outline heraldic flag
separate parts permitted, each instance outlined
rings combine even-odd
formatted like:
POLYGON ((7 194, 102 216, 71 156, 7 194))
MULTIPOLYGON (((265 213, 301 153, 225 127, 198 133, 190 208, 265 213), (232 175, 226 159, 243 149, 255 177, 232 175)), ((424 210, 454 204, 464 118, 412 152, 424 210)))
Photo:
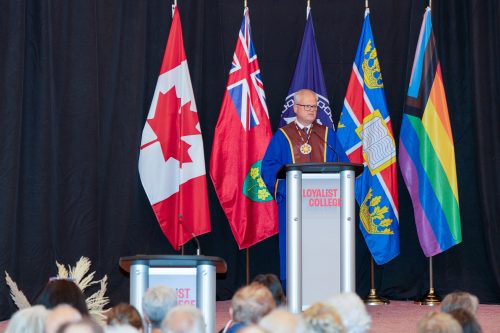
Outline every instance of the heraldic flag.
POLYGON ((462 241, 459 209, 459 203, 455 160, 454 145, 440 65, 437 52, 436 44, 432 30, 431 11, 427 8, 422 25, 417 46, 403 117, 400 137, 399 156, 401 171, 412 200, 417 231, 420 243, 424 253, 428 257, 438 254, 457 244, 462 241))
POLYGON ((381 265, 391 260, 399 254, 399 234, 396 151, 391 122, 387 108, 383 86, 382 76, 369 18, 369 10, 367 9, 354 63, 348 86, 343 108, 336 135, 344 147, 351 162, 364 164, 364 171, 356 181, 356 199, 360 207, 360 227, 372 256, 377 264, 381 265))
POLYGON ((296 116, 293 110, 295 92, 301 89, 309 89, 317 92, 318 102, 318 106, 317 121, 322 125, 333 128, 332 114, 327 96, 327 92, 322 69, 318 50, 316 45, 312 15, 308 7, 308 15, 301 47, 298 58, 294 75, 285 102, 278 127, 282 127, 295 120, 296 116))
POLYGON ((163 232, 171 244, 176 250, 195 236, 211 231, 207 190, 206 175, 202 136, 184 48, 181 24, 178 10, 175 8, 172 23, 164 56, 154 95, 143 131, 139 159, 139 172, 143 186, 163 232))
POLYGON ((277 233, 278 229, 277 206, 266 186, 261 176, 261 162, 272 134, 265 98, 264 89, 256 53, 251 38, 250 22, 248 8, 245 8, 243 21, 240 30, 230 70, 224 97, 215 131, 210 164, 210 174, 221 205, 228 219, 234 236, 240 249, 249 247, 277 233))

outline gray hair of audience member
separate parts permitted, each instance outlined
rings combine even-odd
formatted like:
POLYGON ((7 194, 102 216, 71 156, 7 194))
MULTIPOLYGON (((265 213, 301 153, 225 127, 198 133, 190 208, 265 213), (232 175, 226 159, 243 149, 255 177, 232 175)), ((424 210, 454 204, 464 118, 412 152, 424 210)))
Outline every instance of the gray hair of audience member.
POLYGON ((334 295, 327 303, 331 304, 339 315, 346 331, 350 333, 365 333, 369 331, 371 323, 371 318, 367 311, 364 303, 357 294, 349 292, 350 293, 342 293, 334 295))
POLYGON ((48 310, 42 305, 36 305, 31 307, 19 310, 11 317, 8 323, 5 333, 43 333, 44 331, 45 320, 46 320, 48 314, 48 310))
POLYGON ((442 312, 432 312, 426 314, 418 321, 417 326, 417 333, 461 333, 463 332, 461 327, 457 320, 454 319, 450 314, 442 312))
POLYGON ((177 298, 175 290, 171 288, 164 286, 156 286, 147 290, 143 298, 143 302, 142 306, 145 316, 154 328, 160 328, 163 320, 170 310, 177 305, 177 298))
POLYGON ((205 333, 206 325, 202 314, 200 310, 195 307, 191 305, 180 305, 171 309, 164 320, 161 327, 161 333, 205 333))
POLYGON ((79 321, 82 319, 82 315, 78 310, 71 306, 66 304, 61 304, 49 311, 45 323, 45 333, 53 333, 57 332, 59 328, 65 324, 79 321))
POLYGON ((239 289, 234 295, 231 301, 231 306, 230 311, 233 321, 248 324, 255 324, 263 317, 273 310, 276 306, 275 302, 271 293, 267 287, 259 283, 254 282, 239 289))
POLYGON ((464 333, 481 333, 482 329, 480 325, 476 319, 474 315, 465 309, 455 309, 448 312, 454 319, 458 321, 461 326, 464 333))
POLYGON ((86 317, 78 321, 66 323, 60 327, 57 331, 57 333, 104 333, 104 329, 98 324, 94 321, 88 317, 86 317))
POLYGON ((316 303, 312 305, 301 314, 304 319, 307 327, 307 332, 322 333, 344 333, 345 329, 341 319, 339 315, 336 311, 332 305, 324 303, 316 303))
POLYGON ((479 303, 478 297, 467 292, 457 291, 458 292, 453 292, 445 296, 445 297, 441 303, 441 311, 445 312, 449 312, 455 309, 464 309, 468 311, 475 316, 479 303))
POLYGON ((307 332, 304 320, 300 315, 292 313, 282 308, 277 308, 272 311, 261 319, 258 325, 268 332, 279 333, 305 333, 307 332))
POLYGON ((270 331, 266 330, 259 326, 254 324, 250 324, 252 325, 248 325, 242 328, 237 331, 239 333, 266 333, 271 332, 275 333, 274 331, 270 331))

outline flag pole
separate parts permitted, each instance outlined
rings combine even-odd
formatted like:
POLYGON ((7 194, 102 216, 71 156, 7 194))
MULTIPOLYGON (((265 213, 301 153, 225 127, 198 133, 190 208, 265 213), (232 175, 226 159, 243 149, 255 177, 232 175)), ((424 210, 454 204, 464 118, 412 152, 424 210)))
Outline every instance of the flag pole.
POLYGON ((173 4, 172 5, 172 18, 174 15, 174 11, 177 5, 177 0, 174 0, 173 4))
POLYGON ((368 9, 369 7, 369 0, 365 0, 365 9, 368 9))
POLYGON ((432 256, 430 257, 429 258, 429 290, 427 294, 420 300, 416 300, 415 302, 416 304, 432 306, 441 304, 441 297, 436 294, 435 291, 433 284, 433 256, 432 256))
POLYGON ((250 284, 250 255, 249 246, 246 250, 246 283, 247 285, 250 284))
POLYGON ((247 0, 244 0, 244 8, 247 8, 248 6, 247 0))
POLYGON ((365 300, 364 298, 364 303, 367 305, 385 305, 391 303, 388 299, 381 297, 378 295, 375 287, 375 264, 373 258, 373 256, 371 256, 370 261, 370 290, 369 294, 365 300))

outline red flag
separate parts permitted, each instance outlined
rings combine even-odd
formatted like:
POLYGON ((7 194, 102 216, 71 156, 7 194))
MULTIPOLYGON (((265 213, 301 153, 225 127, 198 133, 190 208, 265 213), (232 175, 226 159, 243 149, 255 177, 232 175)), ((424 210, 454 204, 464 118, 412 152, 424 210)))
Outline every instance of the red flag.
POLYGON ((228 79, 226 91, 215 131, 211 157, 210 174, 221 205, 228 219, 234 236, 240 249, 249 247, 273 235, 278 232, 277 206, 271 195, 267 189, 261 176, 261 162, 272 134, 265 98, 264 90, 256 54, 251 40, 250 23, 247 7, 245 8, 244 17, 239 34, 228 79))
POLYGON ((163 232, 176 251, 193 237, 210 231, 210 225, 203 144, 199 121, 183 44, 182 29, 178 10, 175 9, 169 36, 155 91, 142 136, 139 160, 139 170, 141 181, 163 232))

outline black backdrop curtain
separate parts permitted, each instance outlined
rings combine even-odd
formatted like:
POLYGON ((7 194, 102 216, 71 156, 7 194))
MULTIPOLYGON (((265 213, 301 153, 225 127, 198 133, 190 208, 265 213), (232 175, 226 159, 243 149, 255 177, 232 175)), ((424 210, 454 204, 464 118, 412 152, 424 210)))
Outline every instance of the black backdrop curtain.
MULTIPOLYGON (((154 89, 171 21, 171 2, 164 0, 132 1, 86 1, 10 0, 0 2, 0 191, 0 272, 7 271, 32 301, 49 277, 57 274, 55 261, 73 265, 80 256, 88 256, 98 278, 107 273, 110 278, 108 292, 113 303, 128 300, 128 277, 118 267, 119 257, 140 254, 165 254, 174 253, 157 224, 139 180, 137 166, 141 133, 154 89)), ((463 243, 435 257, 435 286, 441 295, 457 289, 473 292, 484 302, 500 302, 500 207, 499 203, 500 137, 499 104, 500 8, 497 0, 449 1, 434 0, 432 16, 442 68, 455 144, 463 237, 463 243)), ((186 49, 204 140, 207 166, 216 123, 243 10, 243 0, 179 0, 186 49)), ((294 68, 305 24, 305 0, 249 0, 254 45, 259 57, 272 125, 275 130, 294 68)), ((424 1, 372 0, 370 4, 372 25, 382 71, 388 105, 397 140, 410 72, 425 5, 424 1)), ((339 116, 363 21, 364 1, 312 0, 316 36, 335 122, 339 116)), ((381 295, 394 299, 413 299, 428 289, 428 263, 419 246, 409 197, 401 177, 399 181, 401 253, 398 258, 376 270, 377 289, 381 295)), ((212 233, 200 237, 203 254, 223 257, 228 263, 229 272, 217 282, 217 298, 226 300, 245 281, 245 251, 239 251, 214 193, 210 186, 212 233)), ((273 237, 251 248, 251 275, 278 271, 277 238, 273 237)), ((362 237, 357 234, 357 290, 363 297, 369 289, 369 255, 362 237)), ((0 319, 8 318, 15 309, 5 284, 0 282, 0 319)), ((186 252, 194 252, 194 244, 187 244, 186 252)))

